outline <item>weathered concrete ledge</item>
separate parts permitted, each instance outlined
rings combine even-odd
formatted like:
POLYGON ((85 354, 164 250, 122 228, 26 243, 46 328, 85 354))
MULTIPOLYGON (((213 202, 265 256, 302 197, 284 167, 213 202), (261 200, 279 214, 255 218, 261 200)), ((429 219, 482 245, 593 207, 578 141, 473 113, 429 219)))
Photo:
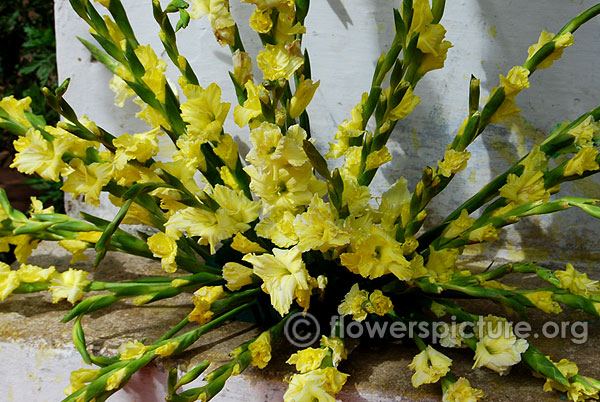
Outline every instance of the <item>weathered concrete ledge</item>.
MULTIPOLYGON (((62 390, 68 385, 70 372, 84 366, 71 341, 71 324, 60 324, 60 318, 71 308, 67 302, 52 305, 50 295, 29 295, 12 295, 0 306, 0 400, 8 402, 33 401, 57 401, 64 397, 62 390)), ((347 384, 338 395, 339 400, 351 402, 366 401, 441 401, 439 385, 424 386, 417 390, 410 383, 411 371, 406 367, 418 350, 408 342, 383 343, 362 341, 361 345, 355 345, 348 361, 342 363, 339 369, 351 375, 347 384)), ((86 318, 83 323, 88 343, 93 351, 112 354, 123 341, 138 339, 156 339, 185 316, 191 307, 188 296, 184 295, 176 299, 139 308, 125 301, 86 318)), ((207 358, 217 365, 228 361, 228 352, 259 331, 250 323, 233 322, 203 336, 192 351, 174 359, 157 361, 137 374, 126 388, 109 399, 116 402, 162 402, 166 391, 166 366, 176 366, 183 370, 207 358)), ((516 366, 508 376, 502 377, 487 369, 471 370, 472 352, 446 348, 445 353, 454 360, 453 373, 470 379, 472 385, 485 391, 487 401, 557 401, 562 395, 542 392, 542 380, 534 378, 524 366, 516 366)), ((281 380, 294 371, 285 362, 289 353, 283 353, 275 356, 266 370, 249 369, 240 376, 232 378, 215 401, 280 401, 287 385, 281 380)), ((544 353, 558 359, 565 357, 576 361, 584 375, 600 377, 598 343, 600 336, 599 323, 582 314, 570 311, 552 318, 557 321, 589 320, 589 338, 586 344, 577 345, 566 339, 532 339, 533 343, 544 353)), ((110 253, 99 270, 93 273, 97 280, 133 279, 142 274, 161 274, 160 266, 150 261, 117 253, 110 253)), ((47 243, 40 246, 30 259, 30 263, 45 266, 53 265, 60 269, 69 266, 70 255, 54 244, 47 243)), ((479 313, 501 313, 494 304, 480 303, 475 306, 479 313)), ((532 328, 539 333, 546 316, 531 314, 532 328)), ((71 266, 90 270, 90 263, 79 263, 71 266)), ((201 383, 198 379, 192 386, 201 383)))

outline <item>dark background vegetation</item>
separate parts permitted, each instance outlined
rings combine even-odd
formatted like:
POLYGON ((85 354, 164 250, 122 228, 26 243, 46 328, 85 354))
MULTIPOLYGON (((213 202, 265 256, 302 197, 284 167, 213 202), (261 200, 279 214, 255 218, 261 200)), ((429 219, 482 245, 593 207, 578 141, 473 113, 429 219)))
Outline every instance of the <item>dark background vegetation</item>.
MULTIPOLYGON (((54 2, 47 0, 0 0, 0 98, 11 95, 20 98, 28 96, 32 99, 31 108, 34 113, 43 116, 48 124, 52 125, 58 123, 58 115, 47 106, 41 90, 44 86, 52 88, 57 84, 54 25, 54 2)), ((28 205, 29 195, 35 195, 47 206, 54 205, 56 212, 64 212, 63 194, 60 190, 61 183, 49 182, 35 176, 23 177, 8 169, 14 155, 13 141, 16 137, 0 128, 0 187, 5 188, 14 205, 23 209, 23 205, 28 205)), ((11 260, 10 256, 0 256, 0 260, 11 260)))

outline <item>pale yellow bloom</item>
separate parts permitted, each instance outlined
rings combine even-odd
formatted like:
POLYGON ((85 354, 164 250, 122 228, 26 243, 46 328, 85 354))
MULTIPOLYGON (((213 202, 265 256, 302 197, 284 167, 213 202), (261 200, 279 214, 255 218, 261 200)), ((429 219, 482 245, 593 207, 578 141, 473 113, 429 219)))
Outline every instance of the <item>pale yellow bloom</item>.
POLYGON ((190 12, 190 17, 198 19, 207 14, 209 14, 209 19, 217 41, 222 45, 234 45, 234 25, 235 23, 229 9, 229 0, 193 0, 190 12))
POLYGON ((513 174, 508 175, 506 184, 500 188, 499 195, 513 202, 517 205, 521 205, 527 203, 542 200, 546 201, 550 197, 544 186, 544 182, 543 173, 539 171, 532 171, 528 172, 525 172, 520 176, 513 174))
POLYGON ((352 315, 354 321, 363 321, 367 316, 367 311, 363 308, 363 304, 368 301, 368 292, 364 290, 360 290, 358 284, 354 284, 349 291, 345 296, 342 302, 338 307, 338 313, 342 315, 352 315))
POLYGON ((572 264, 568 263, 565 270, 560 270, 554 271, 554 275, 559 279, 562 288, 567 290, 571 293, 586 296, 594 296, 600 294, 600 285, 597 280, 592 280, 588 278, 587 274, 580 272, 574 268, 572 264))
POLYGON ((170 341, 165 344, 155 349, 154 352, 157 355, 163 356, 164 357, 169 356, 178 348, 180 343, 177 341, 170 341))
POLYGON ((213 302, 226 296, 222 286, 204 286, 195 292, 192 300, 195 306, 193 311, 188 316, 189 321, 197 322, 203 325, 209 322, 214 314, 210 309, 213 302))
POLYGON ((256 367, 261 368, 259 369, 265 368, 271 359, 271 341, 272 337, 270 331, 264 331, 258 338, 248 345, 248 349, 251 354, 251 364, 256 367))
POLYGON ((317 399, 320 402, 335 402, 335 394, 339 392, 346 381, 348 375, 340 372, 336 368, 330 367, 322 369, 314 370, 304 374, 295 374, 289 381, 289 387, 284 396, 284 402, 312 402, 317 399))
POLYGON ((244 286, 252 283, 251 274, 252 276, 253 271, 252 269, 235 262, 229 262, 223 265, 223 272, 222 274, 223 278, 227 283, 226 285, 229 290, 234 291, 238 290, 244 286))
POLYGON ((378 315, 383 316, 392 311, 393 311, 394 307, 392 303, 390 298, 384 295, 381 290, 377 289, 370 294, 368 300, 365 304, 365 310, 369 313, 378 315))
POLYGON ((426 349, 422 351, 414 357, 412 361, 408 366, 411 370, 415 371, 411 379, 412 385, 416 388, 424 384, 434 383, 447 374, 453 360, 428 345, 426 349))
POLYGON ((467 209, 462 209, 460 214, 458 218, 450 222, 450 223, 443 232, 442 237, 452 239, 459 236, 470 228, 476 219, 474 218, 469 218, 467 209))
POLYGON ((14 141, 14 147, 17 153, 10 167, 15 168, 20 172, 27 174, 31 174, 36 173, 46 180, 59 181, 59 175, 66 176, 74 170, 62 160, 62 155, 69 149, 69 143, 55 138, 53 142, 47 141, 38 130, 32 128, 28 130, 26 135, 20 137, 14 141))
POLYGON ((34 265, 26 264, 21 264, 21 265, 18 271, 16 271, 18 277, 21 282, 29 283, 40 282, 45 282, 49 281, 54 274, 55 270, 54 266, 49 266, 51 267, 45 269, 34 265))
POLYGON ((218 203, 220 207, 219 211, 222 210, 226 212, 228 216, 232 218, 238 225, 246 225, 257 219, 259 215, 260 203, 252 201, 245 196, 241 190, 237 191, 225 186, 220 185, 216 185, 211 195, 214 200, 218 203))
POLYGON ((306 373, 320 368, 323 360, 327 354, 327 349, 323 348, 316 349, 314 348, 306 348, 296 353, 292 354, 286 363, 291 364, 295 364, 297 371, 301 373, 306 373))
POLYGON ((430 246, 430 253, 429 258, 425 267, 429 274, 442 280, 447 280, 455 270, 455 266, 456 260, 459 254, 459 249, 449 248, 437 250, 432 246, 430 246))
POLYGON ((178 250, 175 240, 162 232, 158 232, 147 239, 148 248, 153 252, 154 257, 161 258, 161 265, 165 272, 172 273, 177 270, 176 258, 178 250))
POLYGON ((336 143, 329 143, 330 147, 329 152, 324 155, 328 158, 336 159, 346 154, 349 147, 349 143, 350 139, 358 136, 364 133, 362 125, 363 121, 362 117, 363 105, 367 98, 367 94, 363 93, 363 101, 354 107, 351 112, 351 118, 343 121, 338 127, 334 139, 339 141, 336 143))
POLYGON ((120 356, 120 360, 138 359, 143 356, 146 351, 146 346, 139 341, 135 340, 136 341, 130 341, 120 345, 118 351, 120 356))
POLYGON ((199 139, 201 143, 218 140, 230 107, 231 103, 221 103, 221 89, 217 84, 212 83, 204 90, 200 89, 195 93, 193 97, 189 97, 187 101, 181 104, 182 117, 185 122, 190 123, 187 127, 188 134, 199 139))
POLYGON ((575 156, 567 162, 564 168, 564 176, 566 177, 574 175, 583 175, 584 172, 588 171, 592 171, 600 169, 598 162, 596 160, 598 156, 599 152, 597 148, 591 147, 587 147, 579 150, 575 156))
POLYGON ((218 141, 219 141, 218 145, 214 149, 215 154, 221 158, 226 165, 230 170, 234 170, 238 161, 238 147, 236 143, 232 137, 228 134, 225 133, 219 137, 218 141))
POLYGON ((592 147, 594 138, 597 138, 600 131, 600 128, 597 122, 594 121, 593 116, 590 115, 584 120, 579 124, 570 130, 569 130, 567 134, 575 137, 575 144, 578 146, 583 148, 588 147, 592 147))
POLYGON ((31 99, 30 97, 26 97, 22 99, 15 99, 13 95, 9 96, 5 97, 0 100, 0 108, 10 117, 8 118, 12 120, 18 124, 23 127, 24 131, 32 127, 31 123, 30 123, 25 114, 25 112, 30 110, 31 99))
POLYGON ((447 389, 443 396, 442 402, 475 402, 480 399, 484 397, 484 393, 481 389, 472 388, 469 381, 465 377, 460 377, 457 381, 451 384, 447 389))
POLYGON ((509 72, 506 77, 500 74, 500 86, 504 89, 504 93, 506 97, 513 97, 517 95, 520 91, 524 89, 529 88, 529 82, 528 78, 530 73, 527 69, 521 66, 514 66, 509 72))
POLYGON ((305 213, 296 216, 293 224, 295 233, 297 234, 299 241, 297 246, 300 250, 305 251, 312 249, 324 252, 332 248, 343 246, 349 242, 350 238, 347 232, 336 223, 330 204, 325 202, 319 197, 315 195, 312 200, 305 213))
POLYGON ((50 288, 53 294, 53 303, 57 303, 60 299, 67 299, 70 303, 74 304, 83 297, 85 288, 90 282, 87 278, 90 273, 83 271, 70 268, 66 271, 55 275, 51 280, 52 285, 50 288))
POLYGON ((453 149, 450 149, 445 152, 443 160, 438 161, 438 174, 447 177, 457 173, 462 170, 466 167, 471 154, 467 151, 458 152, 453 149))
POLYGON ((250 240, 241 233, 237 233, 234 237, 231 246, 234 250, 238 251, 245 254, 250 253, 261 253, 267 251, 257 243, 250 240))
POLYGON ((283 316, 288 313, 293 300, 299 291, 310 289, 308 282, 309 275, 302 258, 302 253, 299 249, 295 248, 288 250, 274 248, 271 254, 265 254, 259 255, 251 254, 245 255, 242 259, 252 264, 254 268, 254 273, 263 280, 262 290, 266 293, 270 295, 271 303, 275 309, 283 316))
POLYGON ((294 119, 301 115, 311 101, 316 91, 320 84, 320 81, 314 82, 310 79, 303 79, 300 83, 290 101, 289 114, 292 119, 294 119))
POLYGON ((500 106, 494 113, 490 119, 490 123, 493 124, 498 123, 502 123, 507 117, 512 116, 519 113, 521 110, 516 106, 514 97, 506 97, 500 106))
POLYGON ((414 109, 420 102, 420 97, 413 94, 412 87, 409 86, 400 103, 390 111, 389 118, 394 121, 401 119, 405 119, 414 109))
POLYGON ((549 33, 545 30, 543 30, 540 35, 537 43, 529 47, 528 52, 530 58, 543 46, 551 41, 554 41, 555 45, 554 51, 541 62, 537 67, 537 69, 542 69, 550 67, 554 61, 559 59, 562 55, 564 48, 573 44, 573 36, 569 31, 557 37, 553 34, 549 33))
POLYGON ((65 239, 58 242, 58 244, 66 250, 73 254, 70 262, 71 264, 75 262, 82 261, 87 261, 88 257, 84 253, 88 247, 88 243, 80 240, 69 239, 65 239))
POLYGON ((0 261, 0 300, 3 301, 16 289, 19 287, 20 283, 19 276, 17 272, 10 269, 10 266, 0 261))
POLYGON ((252 81, 253 77, 252 70, 252 61, 248 53, 240 51, 239 48, 233 53, 232 58, 234 70, 234 77, 239 84, 243 87, 248 81, 252 81))
POLYGON ((271 18, 271 9, 267 9, 263 10, 256 8, 250 18, 249 24, 251 28, 255 31, 259 33, 268 33, 271 29, 273 25, 273 22, 271 18))
POLYGON ((526 340, 516 338, 513 332, 512 325, 505 318, 488 315, 477 323, 476 332, 479 338, 476 348, 473 368, 486 367, 498 372, 502 376, 508 373, 511 367, 521 361, 521 354, 525 352, 529 346, 526 340))
POLYGON ((112 374, 108 379, 105 388, 106 391, 109 391, 119 389, 120 385, 127 375, 127 367, 123 367, 117 371, 112 374))
POLYGON ((469 233, 468 239, 472 242, 491 242, 499 239, 498 234, 500 231, 500 229, 495 228, 492 223, 488 223, 488 224, 473 230, 469 233))
POLYGON ((257 57, 257 65, 263 72, 263 76, 265 80, 276 80, 280 78, 288 80, 291 78, 295 71, 299 69, 304 63, 304 58, 292 54, 284 47, 280 45, 271 45, 267 44, 264 50, 259 53, 257 57))
POLYGON ((123 169, 128 161, 135 159, 143 163, 158 153, 158 141, 157 136, 160 129, 158 127, 150 131, 133 135, 125 134, 122 135, 113 141, 113 144, 116 148, 115 157, 113 163, 117 169, 123 169))
POLYGON ((295 232, 293 224, 294 223, 295 215, 288 210, 282 209, 275 209, 271 214, 264 218, 256 225, 255 229, 258 236, 270 239, 277 247, 284 248, 290 247, 298 243, 298 237, 295 232))
POLYGON ((70 395, 82 388, 88 383, 96 379, 99 373, 99 369, 87 369, 83 368, 78 370, 72 371, 70 377, 70 385, 63 390, 66 395, 70 395))
POLYGON ((554 293, 550 291, 536 291, 538 292, 526 293, 525 295, 535 306, 537 308, 547 313, 552 313, 556 314, 561 313, 562 309, 558 303, 552 299, 554 293))
POLYGON ((370 153, 367 157, 365 165, 365 171, 369 171, 369 170, 378 168, 382 165, 392 160, 392 156, 386 146, 383 146, 380 150, 370 153))
POLYGON ((245 88, 247 92, 247 98, 242 105, 236 106, 233 113, 235 122, 238 126, 243 127, 251 120, 261 115, 262 113, 261 102, 260 98, 261 92, 267 92, 262 85, 256 85, 249 79, 245 84, 245 88))
POLYGON ((85 202, 94 206, 98 206, 100 194, 104 186, 108 184, 111 179, 112 166, 108 163, 94 163, 87 165, 80 159, 75 158, 69 163, 73 171, 67 177, 61 189, 66 192, 71 193, 74 197, 83 194, 85 195, 85 202))

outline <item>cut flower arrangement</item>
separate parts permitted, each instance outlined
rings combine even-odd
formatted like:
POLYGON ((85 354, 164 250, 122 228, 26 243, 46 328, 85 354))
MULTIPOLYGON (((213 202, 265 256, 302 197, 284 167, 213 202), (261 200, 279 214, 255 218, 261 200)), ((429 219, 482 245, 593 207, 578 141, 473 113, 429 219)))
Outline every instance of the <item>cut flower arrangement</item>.
MULTIPOLYGON (((444 401, 476 401, 485 395, 466 379, 452 375, 452 360, 442 352, 443 348, 464 347, 473 351, 475 369, 484 367, 503 375, 520 362, 545 381, 544 390, 564 392, 570 400, 599 399, 600 381, 578 372, 577 365, 561 356, 545 356, 531 343, 516 336, 507 317, 473 315, 460 299, 487 299, 524 318, 530 309, 556 315, 565 306, 600 318, 600 284, 568 263, 565 270, 552 270, 531 262, 518 262, 473 273, 456 263, 465 246, 498 241, 501 229, 529 216, 556 213, 574 207, 600 219, 599 200, 560 195, 560 184, 600 172, 600 106, 569 122, 558 123, 548 137, 450 213, 440 224, 424 226, 429 203, 466 167, 470 157, 467 147, 491 125, 519 112, 514 98, 529 86, 531 73, 550 67, 574 41, 573 32, 600 12, 599 4, 576 16, 554 35, 543 31, 523 62, 503 75, 487 100, 480 100, 479 80, 472 76, 468 90, 469 113, 435 166, 424 167, 421 179, 412 190, 401 177, 380 197, 373 197, 368 188, 380 166, 393 160, 386 146, 398 120, 405 119, 421 101, 413 90, 428 72, 442 68, 451 44, 441 23, 444 0, 404 0, 394 12, 395 34, 391 46, 377 61, 371 86, 338 127, 327 154, 322 155, 314 144, 306 108, 320 84, 311 75, 309 52, 301 46, 310 0, 242 0, 256 6, 249 23, 265 47, 253 58, 245 49, 227 0, 174 0, 163 9, 158 0, 151 3, 165 53, 180 72, 179 89, 165 79, 166 64, 151 47, 139 43, 120 0, 69 0, 74 10, 88 25, 97 44, 80 39, 94 57, 115 74, 110 84, 119 106, 132 96, 151 131, 115 136, 76 112, 63 97, 69 80, 53 91, 44 89, 48 104, 64 117, 54 128, 28 110, 30 99, 3 98, 0 102, 0 126, 18 135, 13 168, 54 181, 63 180, 63 190, 96 206, 103 191, 120 210, 110 222, 83 212, 81 219, 53 212, 34 199, 28 215, 13 209, 0 189, 0 252, 13 247, 21 268, 14 270, 0 262, 0 299, 15 293, 51 292, 55 304, 65 299, 74 305, 62 322, 74 321, 73 340, 85 363, 98 368, 74 370, 65 401, 103 401, 123 387, 134 374, 158 356, 170 356, 188 350, 203 334, 243 314, 253 313, 265 331, 231 351, 231 361, 207 373, 201 386, 189 387, 211 364, 206 361, 182 375, 170 369, 166 401, 208 401, 222 389, 226 381, 251 366, 266 368, 290 316, 308 312, 324 322, 337 315, 350 321, 427 322, 449 315, 471 325, 468 333, 458 334, 449 326, 438 347, 427 337, 412 337, 420 350, 409 366, 414 387, 440 382, 444 401), (124 343, 116 356, 95 355, 88 350, 84 335, 84 317, 124 299, 141 306, 183 294, 189 294, 195 306, 186 318, 159 338, 124 343), (165 275, 120 282, 96 282, 85 271, 28 265, 26 260, 40 241, 56 241, 79 261, 87 248, 95 248, 97 270, 108 251, 117 251, 160 261, 165 275), (221 89, 214 83, 204 87, 176 43, 176 33, 196 18, 208 18, 219 44, 230 47, 233 61, 230 76, 239 105, 221 102, 221 89), (222 127, 231 114, 236 124, 250 130, 251 151, 241 158, 236 142, 222 127), (506 286, 498 278, 534 274, 547 285, 506 286), (158 136, 168 136, 174 145, 170 161, 157 161, 158 136), (155 228, 132 233, 120 227, 124 223, 155 228), (262 70, 262 80, 252 76, 253 62, 262 70), (336 169, 326 159, 342 158, 336 169)), ((284 401, 333 401, 348 377, 338 366, 353 363, 343 336, 343 323, 339 319, 330 334, 288 358, 298 373, 289 377, 284 401)))

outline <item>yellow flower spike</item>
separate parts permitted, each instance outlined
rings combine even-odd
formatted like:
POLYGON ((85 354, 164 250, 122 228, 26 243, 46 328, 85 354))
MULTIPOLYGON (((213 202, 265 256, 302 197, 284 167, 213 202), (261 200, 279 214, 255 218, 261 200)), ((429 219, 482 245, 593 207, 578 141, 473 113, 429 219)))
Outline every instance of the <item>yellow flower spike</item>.
POLYGON ((342 302, 338 307, 338 313, 342 315, 352 315, 353 320, 358 321, 363 321, 367 316, 367 311, 363 307, 363 303, 367 302, 368 298, 368 292, 364 290, 360 290, 358 284, 354 284, 349 291, 345 296, 342 302))
POLYGON ((443 237, 450 239, 457 237, 466 231, 472 226, 476 219, 474 218, 470 218, 467 209, 463 209, 460 214, 458 218, 450 222, 442 234, 442 238, 443 237))
POLYGON ((320 84, 320 81, 314 82, 310 79, 302 79, 293 96, 290 101, 289 114, 292 119, 294 119, 301 115, 311 101, 316 91, 320 84))
POLYGON ((55 272, 54 266, 51 266, 45 269, 34 265, 26 264, 22 264, 17 272, 18 277, 21 282, 29 283, 42 282, 47 282, 51 279, 55 272))
POLYGON ((343 246, 349 242, 350 238, 347 232, 336 223, 330 203, 325 203, 320 197, 314 195, 308 207, 306 212, 296 216, 293 223, 294 231, 297 235, 299 240, 297 246, 301 251, 316 250, 324 252, 332 248, 343 246))
POLYGON ((428 345, 426 349, 422 351, 413 358, 412 362, 408 365, 409 369, 415 371, 411 379, 412 385, 416 388, 424 384, 430 384, 438 381, 447 374, 453 360, 428 345))
POLYGON ((265 368, 271 359, 271 343, 272 337, 270 331, 265 331, 255 340, 249 344, 248 349, 251 354, 251 363, 252 365, 261 369, 265 368))
POLYGON ((540 63, 536 68, 541 69, 548 68, 552 65, 554 61, 560 58, 565 48, 573 44, 573 36, 569 31, 556 38, 554 34, 549 33, 544 29, 540 34, 540 35, 537 43, 529 47, 528 52, 530 58, 543 46, 547 43, 553 40, 555 41, 555 50, 540 63))
POLYGON ((178 249, 175 239, 172 238, 162 232, 158 232, 147 239, 148 248, 153 252, 154 257, 161 258, 161 266, 165 272, 172 273, 177 270, 176 258, 178 249))
POLYGON ((74 158, 70 163, 73 172, 67 176, 61 189, 66 192, 70 193, 75 197, 84 194, 86 203, 95 206, 99 205, 100 194, 104 186, 108 184, 112 177, 112 172, 113 166, 109 163, 94 163, 87 165, 80 159, 74 158))
POLYGON ((188 316, 189 321, 201 323, 199 325, 203 325, 211 320, 214 314, 210 309, 213 302, 226 296, 222 286, 204 286, 195 292, 192 300, 195 306, 193 311, 188 316))
POLYGON ((555 294, 550 291, 538 291, 524 294, 535 306, 537 308, 546 313, 550 313, 557 314, 563 311, 558 303, 551 298, 555 294))
POLYGON ((264 292, 270 295, 271 303, 275 309, 282 316, 288 313, 297 291, 310 289, 308 282, 309 275, 302 258, 302 253, 299 249, 295 248, 288 250, 274 248, 271 254, 264 254, 260 255, 250 254, 246 255, 241 259, 252 264, 254 273, 264 281, 262 288, 264 292))
POLYGON ((245 254, 250 253, 261 253, 267 251, 257 243, 250 240, 241 233, 237 233, 233 238, 233 243, 232 241, 231 247, 235 250, 245 254))
POLYGON ((63 154, 68 150, 69 146, 68 142, 56 139, 52 142, 47 141, 38 130, 32 128, 27 131, 26 136, 22 136, 13 142, 15 149, 17 153, 10 167, 15 168, 21 173, 30 174, 36 173, 46 180, 58 181, 60 175, 67 176, 74 170, 62 160, 63 154))
POLYGON ((0 100, 0 108, 6 112, 11 119, 21 126, 26 129, 33 127, 25 115, 25 112, 30 110, 31 99, 30 97, 26 97, 22 99, 15 99, 13 95, 5 97, 0 100))
POLYGON ((169 356, 178 348, 180 343, 177 341, 169 341, 169 342, 155 349, 154 352, 157 355, 165 357, 169 356))
POLYGON ((498 235, 501 229, 496 228, 490 223, 485 225, 470 232, 468 237, 469 241, 476 242, 490 242, 495 241, 499 239, 498 235))
POLYGON ((117 371, 112 374, 108 379, 105 388, 106 391, 109 391, 114 390, 119 388, 121 383, 125 378, 127 374, 127 369, 128 368, 124 367, 117 371))
POLYGON ((120 354, 120 360, 124 360, 137 359, 141 357, 145 353, 147 349, 145 345, 140 342, 136 340, 134 341, 130 341, 120 345, 118 349, 118 353, 120 354))
POLYGON ((544 185, 543 173, 540 171, 530 171, 528 172, 524 172, 520 177, 513 174, 508 175, 506 184, 499 189, 499 195, 514 203, 518 206, 527 203, 541 200, 546 201, 549 199, 549 194, 544 185))
POLYGON ((251 274, 252 276, 253 271, 252 269, 235 262, 229 262, 223 265, 223 272, 222 274, 223 278, 227 283, 226 285, 229 290, 234 291, 241 289, 242 287, 252 283, 251 274))
POLYGON ((443 160, 438 161, 438 174, 447 177, 449 177, 461 171, 466 167, 471 154, 467 151, 458 152, 453 149, 450 149, 445 152, 443 160))
POLYGON ((457 381, 451 384, 447 389, 443 396, 442 401, 445 402, 475 402, 480 399, 484 397, 484 393, 481 389, 472 388, 469 381, 465 377, 460 377, 457 381))
POLYGON ((67 240, 62 240, 57 243, 66 250, 73 254, 70 263, 72 264, 76 262, 83 261, 87 261, 88 257, 84 253, 88 247, 88 243, 80 240, 65 239, 67 240))
POLYGON ((69 270, 59 274, 55 274, 51 281, 52 285, 50 288, 53 294, 53 303, 57 303, 60 299, 67 299, 72 305, 83 297, 85 288, 90 282, 87 278, 89 274, 88 272, 73 269, 69 267, 69 270))
POLYGON ((514 66, 509 72, 506 77, 500 74, 500 86, 504 89, 504 93, 506 97, 513 97, 517 95, 520 91, 524 89, 529 88, 530 84, 528 78, 530 74, 529 70, 521 66, 514 66))
POLYGON ((393 120, 405 119, 414 109, 420 102, 420 97, 413 94, 413 89, 409 86, 405 94, 399 104, 390 111, 389 118, 393 120))
POLYGON ((295 71, 299 69, 304 63, 304 59, 295 55, 290 54, 286 48, 280 45, 271 45, 267 44, 264 50, 259 53, 257 57, 257 65, 263 72, 263 76, 264 80, 269 80, 273 81, 282 78, 288 80, 291 78, 295 71))
POLYGON ((2 262, 0 262, 0 300, 3 301, 16 289, 20 286, 20 280, 17 271, 11 270, 9 265, 2 262))
POLYGON ((323 348, 316 349, 314 348, 306 348, 296 353, 292 354, 286 363, 291 364, 296 366, 296 370, 301 373, 306 373, 320 368, 323 360, 327 354, 327 349, 323 348))
POLYGON ((392 303, 390 298, 384 295, 381 290, 377 289, 370 294, 368 300, 365 305, 365 308, 368 313, 375 314, 381 316, 383 316, 392 311, 393 311, 394 307, 392 303))
POLYGON ((509 373, 511 367, 521 361, 521 354, 525 352, 529 346, 526 340, 516 338, 513 332, 512 324, 502 317, 496 317, 490 314, 477 323, 476 330, 479 340, 477 344, 474 358, 475 362, 472 368, 486 367, 502 375, 509 373))
POLYGON ((595 161, 599 153, 598 149, 591 147, 587 147, 579 150, 573 158, 568 161, 564 168, 564 176, 566 177, 571 176, 576 174, 581 176, 586 171, 592 171, 600 169, 599 164, 595 161))

